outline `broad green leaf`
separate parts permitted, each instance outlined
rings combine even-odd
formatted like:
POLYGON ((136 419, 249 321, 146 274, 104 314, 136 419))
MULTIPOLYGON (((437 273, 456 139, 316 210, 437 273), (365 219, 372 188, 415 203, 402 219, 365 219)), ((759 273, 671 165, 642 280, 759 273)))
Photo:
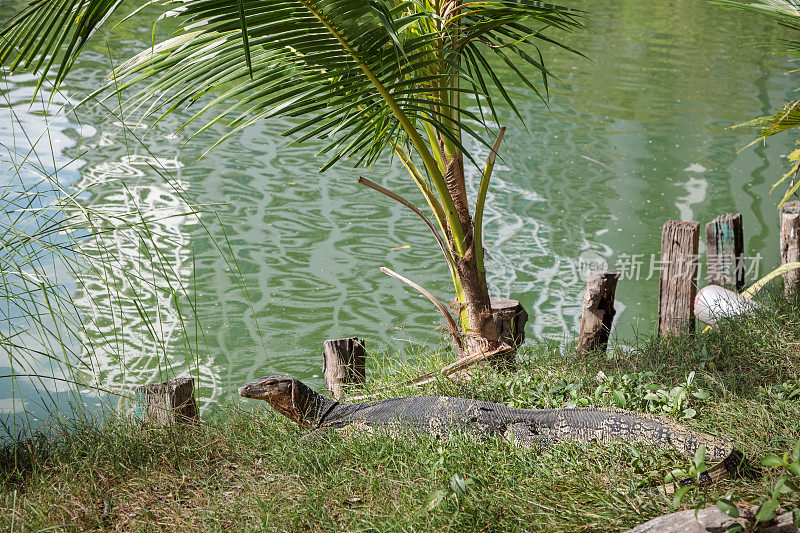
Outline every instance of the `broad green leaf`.
POLYGON ((701 470, 701 466, 705 466, 706 448, 703 444, 696 451, 693 458, 693 464, 696 470, 701 470))
POLYGON ((729 516, 734 518, 738 518, 739 514, 738 507, 732 502, 728 499, 721 498, 716 502, 716 506, 724 513, 729 516))
POLYGON ((710 397, 710 393, 703 389, 697 389, 699 390, 693 392, 691 395, 700 400, 705 400, 709 398, 710 397))
POLYGON ((448 494, 445 490, 440 489, 430 493, 426 498, 426 502, 425 509, 429 511, 434 509, 440 505, 442 501, 446 498, 448 494))
POLYGON ((686 486, 678 488, 676 491, 673 498, 672 503, 673 508, 678 508, 680 505, 683 498, 687 492, 696 487, 690 486, 686 486))
POLYGON ((675 469, 665 475, 664 480, 665 484, 671 483, 683 478, 687 478, 688 474, 685 470, 679 469, 675 469))
POLYGON ((779 467, 787 465, 779 456, 770 453, 763 458, 761 462, 762 466, 771 467, 779 467))
POLYGON ((623 393, 618 390, 614 390, 612 393, 612 399, 617 406, 624 409, 627 405, 627 401, 623 393))
POLYGON ((450 485, 452 492, 459 497, 463 497, 466 493, 469 486, 475 482, 469 478, 465 478, 460 474, 456 474, 450 478, 450 485))
POLYGON ((771 520, 774 516, 779 504, 776 500, 772 499, 766 501, 762 503, 757 512, 755 518, 756 522, 765 522, 771 520))
POLYGON ((604 384, 600 384, 602 385, 597 386, 593 394, 594 398, 597 400, 599 400, 604 392, 607 390, 607 386, 604 384))
POLYGON ((773 487, 773 493, 772 495, 773 499, 777 499, 780 495, 789 493, 793 492, 793 487, 789 484, 787 479, 785 476, 781 476, 775 483, 773 487))

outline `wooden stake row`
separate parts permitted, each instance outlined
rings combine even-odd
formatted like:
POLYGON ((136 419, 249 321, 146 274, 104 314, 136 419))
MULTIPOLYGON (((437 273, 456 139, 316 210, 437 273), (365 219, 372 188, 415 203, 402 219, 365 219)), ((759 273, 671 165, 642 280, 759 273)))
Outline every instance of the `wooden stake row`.
POLYGON ((662 230, 659 293, 658 335, 680 334, 684 332, 693 333, 695 329, 693 309, 697 288, 697 260, 699 237, 699 222, 683 222, 670 220, 666 222, 662 230))
POLYGON ((605 353, 613 321, 616 312, 614 308, 615 292, 620 273, 612 270, 603 271, 593 271, 589 273, 583 303, 583 308, 578 346, 578 351, 585 353, 598 350, 605 353))
POLYGON ((742 215, 739 213, 722 215, 706 225, 707 265, 707 273, 708 283, 721 286, 739 292, 744 288, 745 275, 742 215))
POLYGON ((355 337, 350 338, 327 340, 323 343, 323 371, 328 391, 334 399, 339 400, 344 396, 344 390, 347 385, 364 383, 366 378, 365 364, 366 360, 365 341, 355 337))
MULTIPOLYGON (((698 222, 669 220, 662 228, 659 293, 658 334, 664 336, 695 332, 694 304, 697 293, 698 257, 700 226, 698 222)), ((722 215, 705 225, 707 272, 708 283, 722 286, 738 292, 744 288, 745 275, 742 215, 738 213, 722 215)), ((589 272, 584 298, 578 346, 578 352, 605 351, 615 315, 615 291, 621 273, 611 270, 589 272)), ((781 210, 781 263, 800 261, 800 201, 784 204, 781 210)), ((528 316, 517 301, 493 299, 491 304, 497 311, 495 319, 499 329, 516 346, 524 340, 524 324, 528 316)), ((348 372, 326 369, 345 367, 352 364, 347 356, 330 354, 327 344, 341 341, 326 341, 325 357, 326 379, 330 393, 336 398, 340 397, 343 384, 363 382, 363 370, 354 380, 348 372)), ((800 289, 800 270, 785 274, 787 292, 800 289)))
MULTIPOLYGON (((697 264, 686 263, 689 257, 697 258, 698 235, 699 225, 695 222, 667 221, 662 232, 662 264, 659 293, 659 311, 658 334, 665 335, 694 332, 694 302, 697 289, 697 264)), ((742 214, 729 214, 720 216, 706 226, 708 282, 739 292, 744 288, 745 275, 742 214)), ((800 201, 785 203, 779 211, 781 264, 800 261, 800 201)), ((800 291, 800 271, 794 270, 783 275, 786 295, 800 291)))
MULTIPOLYGON (((695 332, 694 304, 697 291, 699 224, 695 222, 667 221, 662 229, 659 294, 658 335, 673 335, 695 332)), ((745 275, 742 214, 723 214, 706 225, 707 269, 708 283, 721 286, 739 292, 744 289, 745 275)), ((592 350, 605 350, 613 316, 614 291, 618 277, 613 271, 596 272, 587 283, 578 349, 584 352, 592 350)), ((800 261, 800 201, 786 203, 780 210, 780 251, 782 264, 800 261)), ((785 293, 800 292, 800 269, 784 273, 785 293)))
POLYGON ((199 412, 195 400, 193 378, 178 378, 173 380, 142 386, 137 389, 135 394, 136 400, 135 407, 137 416, 157 425, 189 425, 197 423, 199 419, 199 412))

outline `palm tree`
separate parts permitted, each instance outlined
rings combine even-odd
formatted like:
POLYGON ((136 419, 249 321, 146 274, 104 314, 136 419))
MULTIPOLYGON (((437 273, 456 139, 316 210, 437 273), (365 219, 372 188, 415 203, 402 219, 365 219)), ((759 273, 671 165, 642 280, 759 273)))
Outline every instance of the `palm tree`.
MULTIPOLYGON (((751 3, 746 3, 733 0, 716 0, 712 3, 768 16, 782 26, 796 32, 800 32, 800 0, 757 0, 751 3)), ((771 136, 800 126, 800 98, 785 103, 772 115, 757 118, 740 125, 756 127, 760 129, 759 135, 751 144, 762 141, 771 136)), ((773 185, 772 191, 788 179, 790 180, 786 191, 780 203, 779 207, 800 189, 800 181, 797 176, 800 171, 800 148, 787 155, 792 165, 789 171, 773 185)), ((781 52, 800 58, 800 39, 780 39, 775 44, 781 52)))
MULTIPOLYGON (((495 105, 498 98, 520 116, 497 71, 499 63, 546 103, 549 79, 557 79, 545 65, 540 46, 554 45, 576 52, 545 32, 581 29, 580 12, 531 0, 140 0, 137 8, 159 5, 162 16, 175 18, 178 35, 147 48, 113 71, 105 86, 89 97, 101 99, 127 92, 122 111, 162 116, 193 103, 199 109, 182 127, 193 125, 196 135, 220 120, 231 126, 215 146, 254 122, 278 116, 300 117, 300 122, 285 133, 296 141, 322 140, 323 171, 344 157, 367 166, 388 152, 404 165, 426 203, 435 223, 408 201, 364 179, 360 181, 410 207, 432 231, 445 258, 461 309, 459 338, 462 355, 501 348, 492 318, 484 262, 482 215, 492 169, 505 128, 498 128, 495 105), (468 202, 464 169, 465 161, 482 167, 478 198, 472 210, 468 202), (490 156, 481 166, 464 147, 467 136, 490 148, 490 156)), ((33 0, 0 30, 0 63, 12 71, 29 68, 58 87, 91 35, 105 24, 123 0, 33 0)))

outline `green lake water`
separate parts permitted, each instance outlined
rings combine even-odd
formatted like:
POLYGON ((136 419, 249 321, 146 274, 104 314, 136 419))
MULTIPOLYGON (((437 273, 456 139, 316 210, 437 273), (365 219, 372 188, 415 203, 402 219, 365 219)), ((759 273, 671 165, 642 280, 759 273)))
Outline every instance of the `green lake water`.
MULTIPOLYGON (((40 105, 28 106, 34 82, 30 76, 7 76, 2 92, 27 130, 41 133, 48 122, 51 142, 34 148, 59 169, 62 185, 81 192, 80 202, 112 213, 156 212, 156 256, 120 229, 86 242, 86 255, 99 258, 107 248, 122 251, 114 268, 82 271, 63 278, 82 313, 100 318, 88 324, 81 339, 92 345, 93 382, 120 387, 190 372, 200 378, 202 405, 231 399, 240 383, 269 373, 289 373, 321 386, 321 343, 328 338, 358 336, 366 339, 368 348, 403 352, 441 343, 438 312, 426 299, 378 271, 386 265, 425 286, 445 301, 452 288, 434 242, 410 212, 356 183, 362 174, 412 199, 420 199, 404 170, 389 161, 370 169, 351 169, 346 162, 320 175, 315 145, 287 147, 279 133, 291 123, 278 120, 255 125, 198 160, 205 148, 224 131, 218 126, 184 146, 188 134, 174 132, 190 111, 182 111, 149 129, 140 146, 119 120, 98 109, 44 118, 40 105), (196 301, 199 323, 181 321, 179 309, 196 301), (181 190, 207 210, 198 217, 188 212, 181 190), (156 280, 150 293, 132 281, 138 278, 156 280), (118 290, 110 293, 99 278, 113 281, 118 290), (136 299, 148 309, 144 319, 135 306, 136 299), (164 267, 169 275, 156 279, 164 267)), ((782 31, 751 15, 714 7, 700 0, 665 2, 609 0, 571 5, 587 8, 588 31, 565 39, 588 56, 586 60, 558 50, 544 50, 552 68, 570 88, 553 85, 549 110, 522 87, 511 85, 528 130, 507 110, 501 111, 507 130, 485 218, 489 279, 492 295, 520 299, 530 315, 526 335, 561 340, 577 335, 584 283, 577 274, 580 257, 600 257, 624 273, 618 288, 616 333, 622 339, 654 331, 657 305, 657 265, 661 226, 668 219, 696 220, 702 224, 725 212, 743 212, 746 251, 762 274, 778 265, 776 194, 769 196, 770 185, 788 168, 783 157, 793 146, 789 136, 737 153, 755 136, 752 130, 729 130, 730 126, 770 112, 800 85, 785 56, 771 54, 752 44, 783 35, 782 31)), ((99 84, 109 67, 108 50, 100 37, 88 49, 54 103, 77 100, 99 84)), ((110 52, 116 62, 147 46, 151 30, 146 15, 125 23, 110 52)), ((16 410, 12 397, 32 395, 32 388, 0 380, 0 410, 16 410)), ((3 109, 0 140, 21 152, 26 142, 3 109)), ((0 15, 5 20, 21 2, 4 2, 0 15)), ((480 161, 487 151, 471 142, 480 161)), ((0 369, 14 366, 1 354, 0 369)), ((470 170, 474 198, 477 171, 470 170)))

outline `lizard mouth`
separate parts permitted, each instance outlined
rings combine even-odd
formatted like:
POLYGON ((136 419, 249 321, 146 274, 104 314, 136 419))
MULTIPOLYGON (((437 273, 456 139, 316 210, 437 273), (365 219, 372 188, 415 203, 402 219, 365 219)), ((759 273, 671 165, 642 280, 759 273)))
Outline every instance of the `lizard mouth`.
POLYGON ((238 391, 239 395, 246 398, 251 398, 253 397, 253 393, 251 385, 252 385, 251 382, 239 387, 238 391))
POLYGON ((247 383, 239 388, 238 391, 239 395, 245 398, 256 399, 264 399, 264 392, 260 385, 260 381, 256 381, 247 383))
POLYGON ((271 402, 272 398, 283 396, 292 397, 293 379, 288 376, 268 376, 245 384, 238 389, 238 393, 243 397, 253 399, 260 399, 271 402))

